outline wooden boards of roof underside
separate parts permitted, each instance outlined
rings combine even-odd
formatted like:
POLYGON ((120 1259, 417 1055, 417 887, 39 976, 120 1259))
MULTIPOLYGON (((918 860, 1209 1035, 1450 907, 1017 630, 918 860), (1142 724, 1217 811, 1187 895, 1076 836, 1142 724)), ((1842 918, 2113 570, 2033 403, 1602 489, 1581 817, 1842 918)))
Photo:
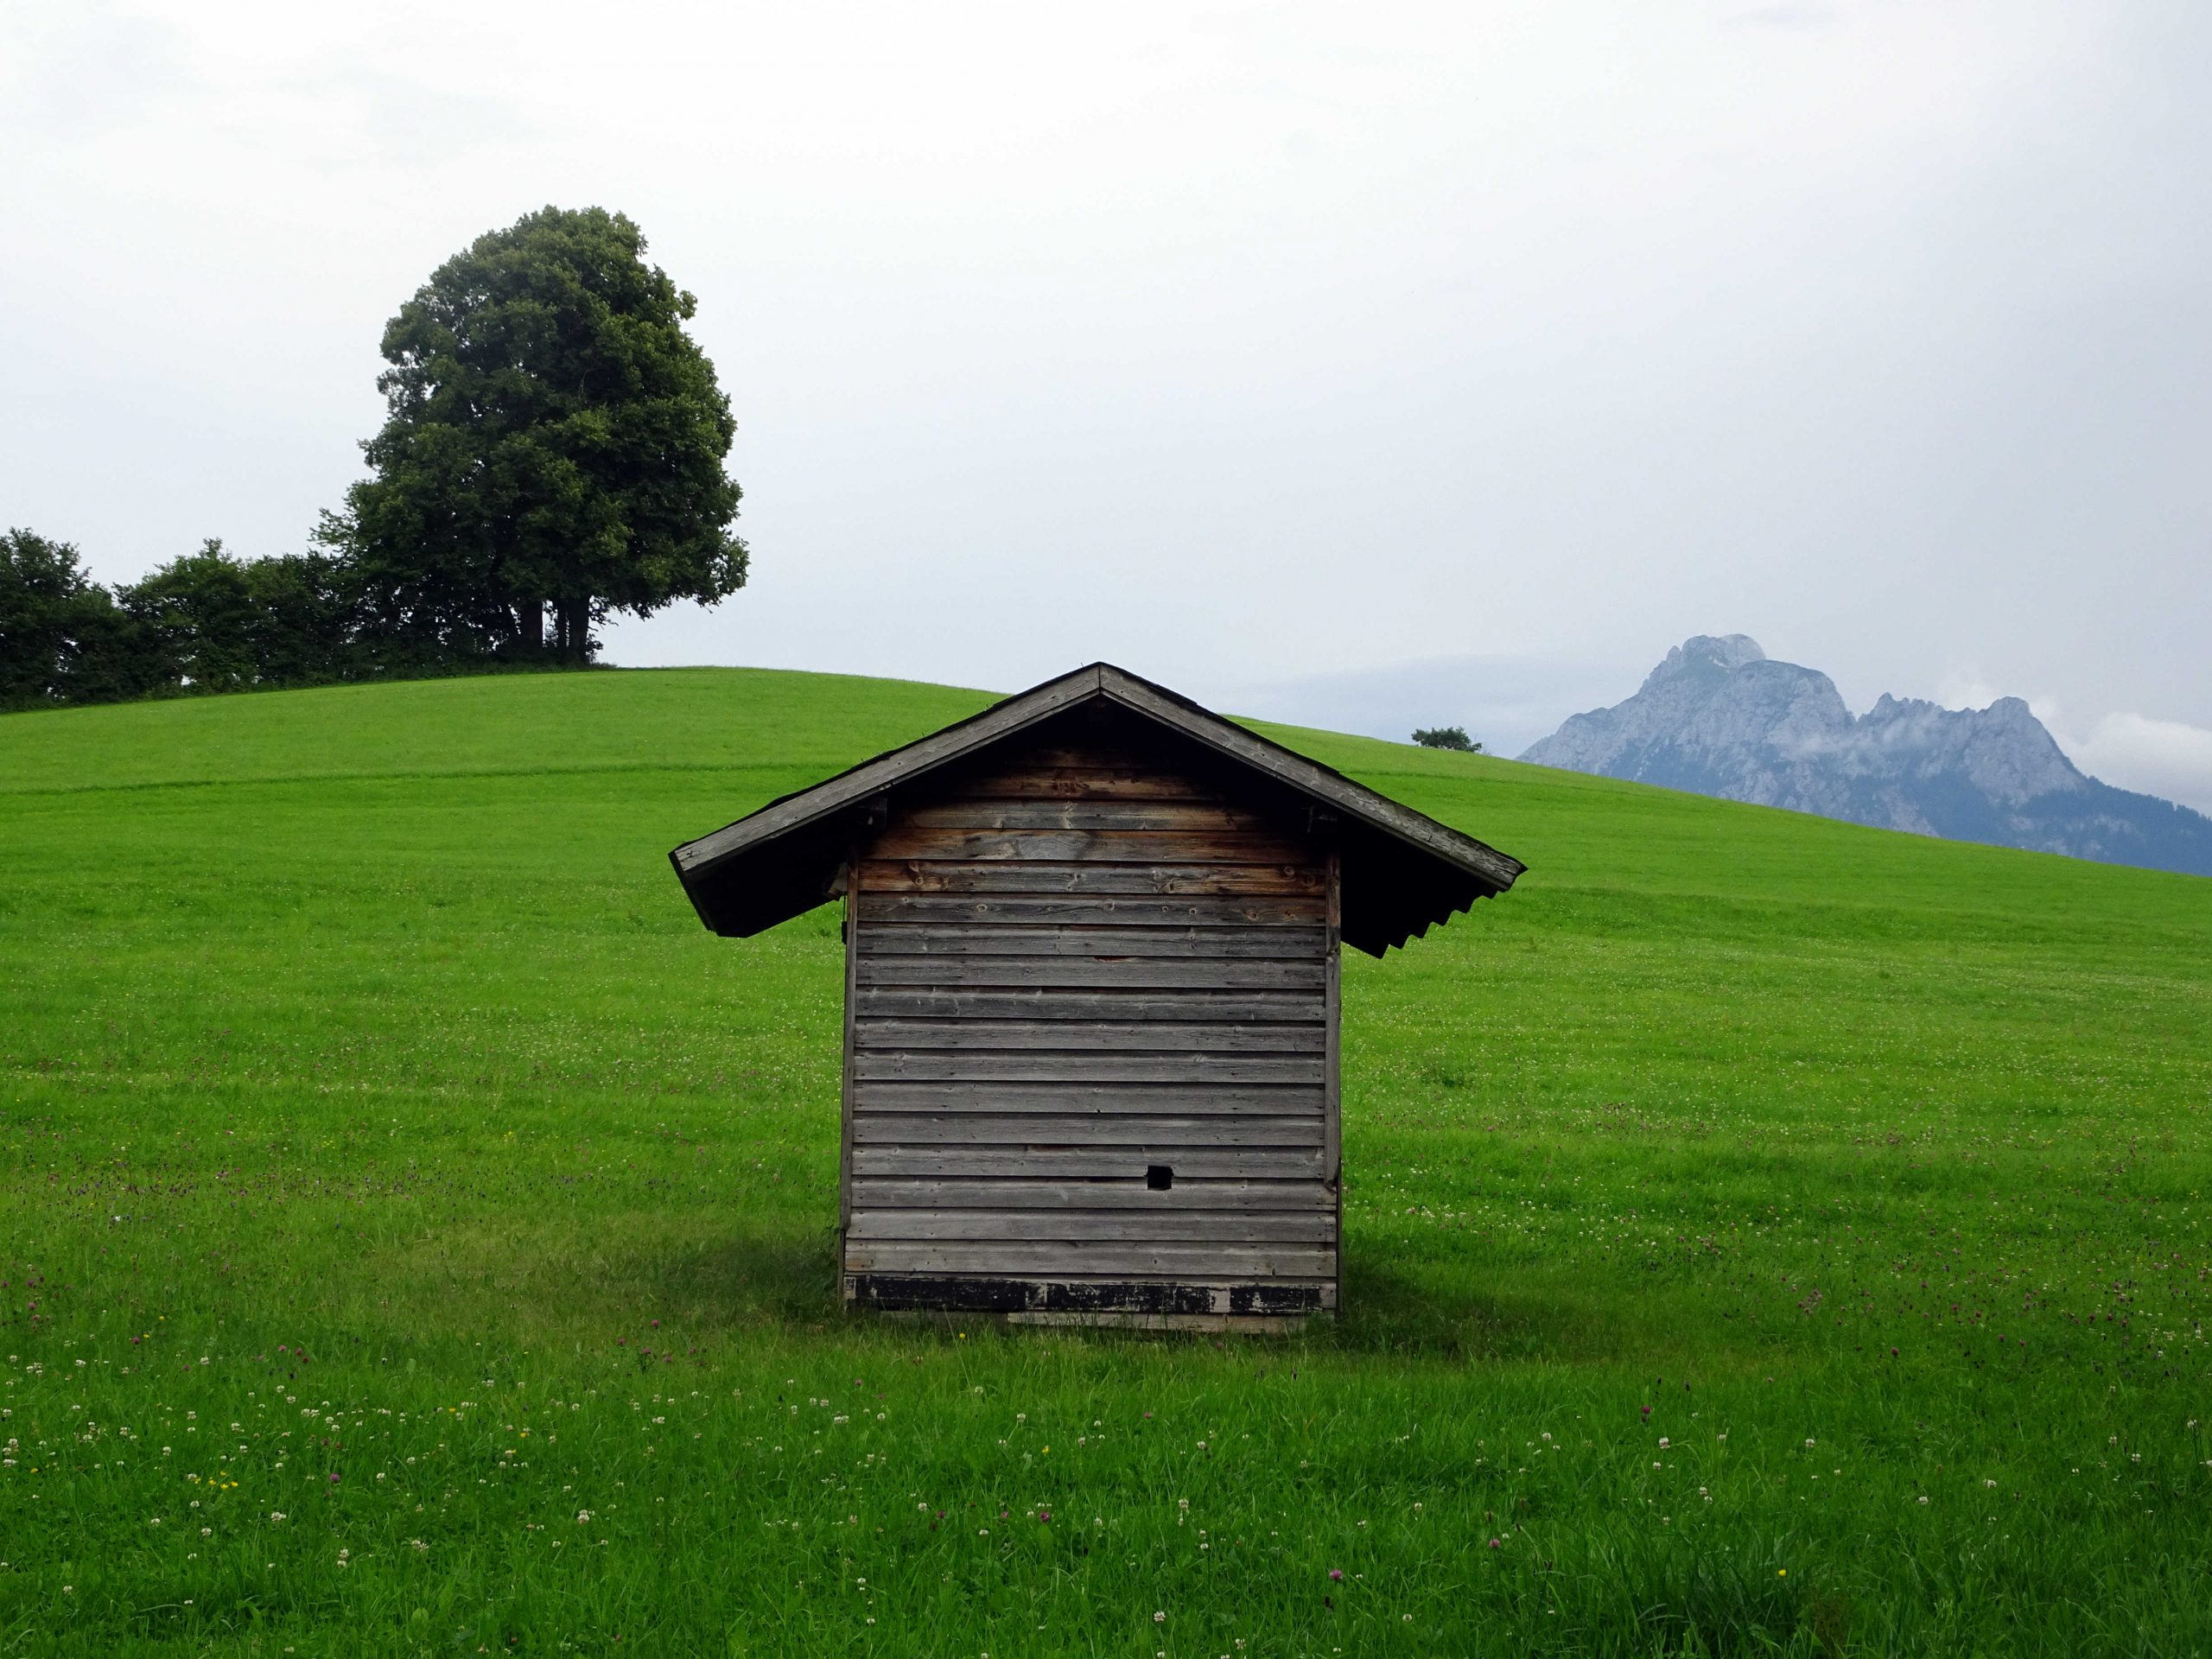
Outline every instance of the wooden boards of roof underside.
POLYGON ((872 893, 1001 893, 1200 896, 1316 895, 1325 891, 1325 872, 1309 865, 1212 863, 1126 864, 1083 861, 916 859, 865 859, 861 865, 861 886, 872 893))
POLYGON ((909 923, 944 925, 1015 924, 1036 929, 1094 926, 1166 928, 1302 925, 1319 928, 1325 919, 1325 899, 1319 895, 1136 897, 1013 893, 981 896, 925 893, 873 894, 863 888, 858 899, 859 918, 865 925, 909 923))
POLYGON ((1240 830, 1195 831, 1135 829, 944 830, 911 826, 899 820, 872 839, 861 851, 868 859, 1033 860, 1049 861, 1275 865, 1301 863, 1300 850, 1291 840, 1273 835, 1240 830))
POLYGON ((972 1273, 1009 1275, 1141 1273, 1229 1278, 1298 1277, 1333 1278, 1337 1252, 1328 1246, 1300 1243, 1158 1243, 1113 1241, 880 1241, 853 1239, 848 1245, 844 1267, 846 1272, 972 1273))
POLYGON ((1126 799, 1142 801, 1220 801, 1221 793, 1205 783, 1133 756, 1062 747, 1033 751, 1022 764, 1006 764, 950 782, 944 792, 954 798, 1090 801, 1126 799))
POLYGON ((879 920, 861 929, 857 949, 862 963, 891 957, 1036 956, 1084 957, 1278 958, 1318 966, 1325 951, 1326 929, 1319 925, 1255 926, 1243 923, 1135 926, 1123 918, 1094 915, 1091 924, 1040 926, 1007 916, 978 922, 919 919, 893 925, 879 920))
POLYGON ((1170 831, 1195 836, 1240 831, 1281 840, 1281 827, 1266 817, 1223 802, 1205 799, 1080 801, 962 798, 908 806, 897 815, 899 824, 918 833, 931 830, 995 830, 1170 831))

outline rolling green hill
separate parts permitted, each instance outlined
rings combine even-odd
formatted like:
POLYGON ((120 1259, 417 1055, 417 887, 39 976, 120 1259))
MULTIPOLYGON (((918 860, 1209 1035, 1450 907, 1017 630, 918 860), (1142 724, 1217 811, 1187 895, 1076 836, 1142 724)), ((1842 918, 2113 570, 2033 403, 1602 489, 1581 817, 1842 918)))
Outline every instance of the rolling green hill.
POLYGON ((989 700, 943 687, 741 670, 457 679, 0 717, 0 1348, 7 1355, 0 1436, 0 1650, 1128 1654, 1672 1651, 2194 1651, 2212 1643, 2212 881, 1922 839, 1496 760, 1302 731, 1270 734, 1528 861, 1520 886, 1384 962, 1347 957, 1344 1001, 1346 1318, 1294 1340, 1240 1342, 846 1319, 832 1275, 841 953, 831 910, 744 943, 707 936, 665 864, 669 847, 989 700))

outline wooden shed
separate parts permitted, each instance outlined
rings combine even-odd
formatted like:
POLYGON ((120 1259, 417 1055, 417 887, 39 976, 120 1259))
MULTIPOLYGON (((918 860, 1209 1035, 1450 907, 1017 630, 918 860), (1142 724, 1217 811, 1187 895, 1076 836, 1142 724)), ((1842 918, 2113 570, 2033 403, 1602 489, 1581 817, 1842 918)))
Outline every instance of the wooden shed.
POLYGON ((671 854, 702 921, 720 935, 747 937, 837 897, 846 905, 840 1243, 845 1300, 880 1308, 987 1311, 1027 1319, 1173 1324, 1265 1324, 1338 1308, 1339 1217, 1338 944, 1378 956, 1515 881, 1520 862, 1126 671, 1102 663, 1081 669, 769 805, 671 854))

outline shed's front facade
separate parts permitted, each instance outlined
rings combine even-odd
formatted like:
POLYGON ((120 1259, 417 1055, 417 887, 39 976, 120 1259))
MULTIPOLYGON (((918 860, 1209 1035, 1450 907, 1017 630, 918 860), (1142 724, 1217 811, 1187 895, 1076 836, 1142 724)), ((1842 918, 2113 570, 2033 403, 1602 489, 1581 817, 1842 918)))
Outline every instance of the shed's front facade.
POLYGON ((847 907, 840 1244, 845 1299, 880 1308, 988 1311, 1024 1317, 1234 1323, 1311 1315, 1338 1306, 1338 945, 1381 951, 1513 881, 1518 862, 1120 670, 1099 664, 769 806, 671 855, 703 921, 720 933, 747 935, 839 895, 847 907))

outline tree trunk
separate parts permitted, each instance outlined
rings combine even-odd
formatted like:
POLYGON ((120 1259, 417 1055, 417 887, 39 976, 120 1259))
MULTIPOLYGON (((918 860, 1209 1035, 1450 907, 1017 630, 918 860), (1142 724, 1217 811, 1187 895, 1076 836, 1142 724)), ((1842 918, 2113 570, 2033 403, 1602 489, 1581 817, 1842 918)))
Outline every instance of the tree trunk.
POLYGON ((542 650, 543 644, 544 608, 542 601, 531 600, 520 602, 516 608, 519 643, 525 652, 534 655, 542 650))
POLYGON ((581 667, 587 664, 589 621, 589 601, 564 599, 558 601, 561 636, 560 643, 564 660, 571 666, 581 667))

